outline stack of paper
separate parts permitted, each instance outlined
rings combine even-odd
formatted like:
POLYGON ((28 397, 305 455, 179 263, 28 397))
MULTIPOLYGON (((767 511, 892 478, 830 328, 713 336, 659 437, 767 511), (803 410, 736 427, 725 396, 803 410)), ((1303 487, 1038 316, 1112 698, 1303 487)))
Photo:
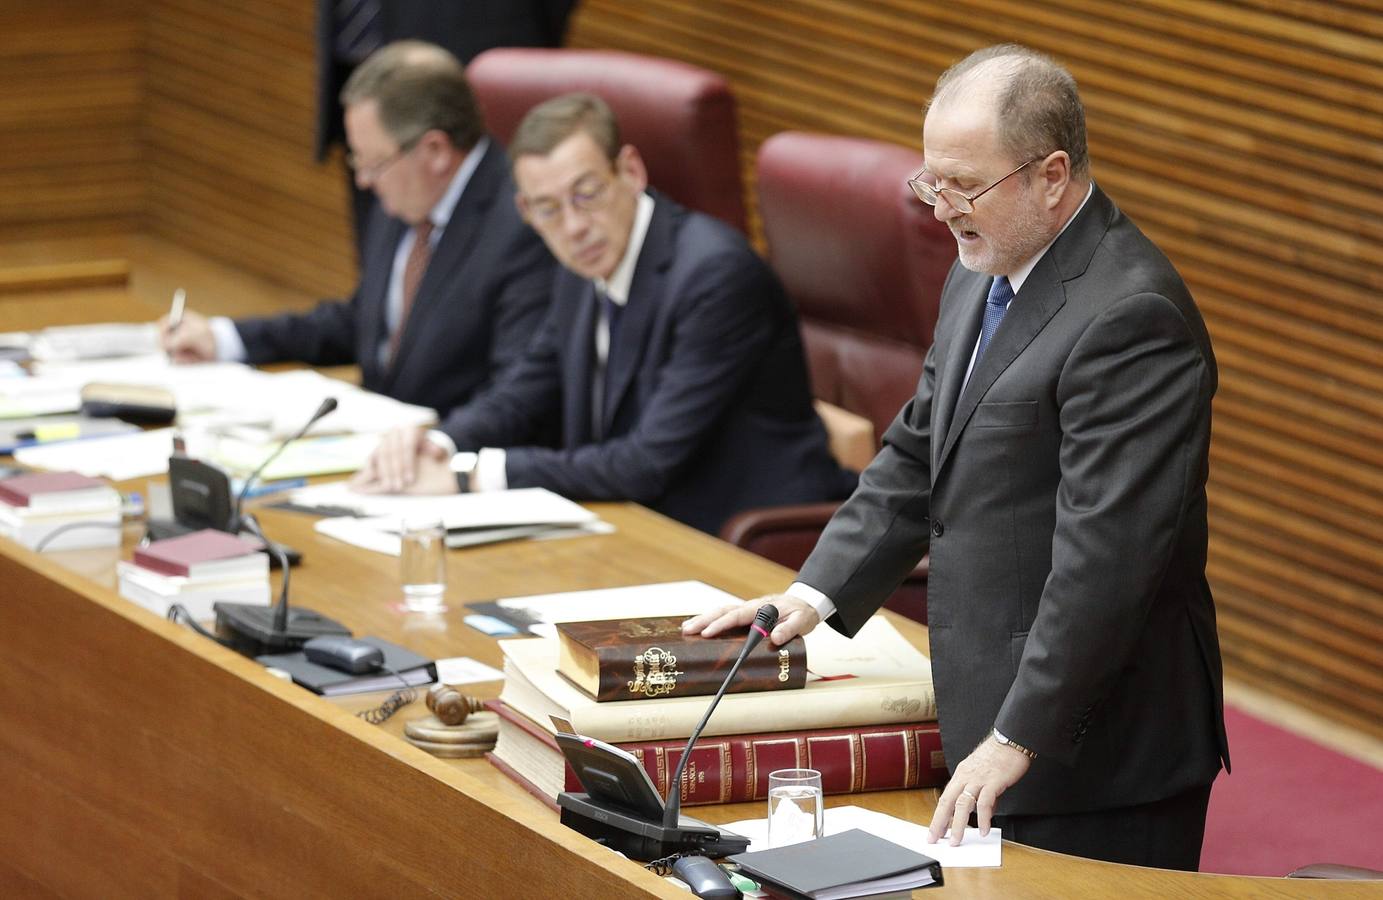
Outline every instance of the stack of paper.
POLYGON ((50 327, 37 332, 30 343, 29 351, 34 360, 80 360, 97 358, 131 356, 159 352, 160 346, 157 328, 151 323, 133 324, 110 323, 102 324, 50 327))

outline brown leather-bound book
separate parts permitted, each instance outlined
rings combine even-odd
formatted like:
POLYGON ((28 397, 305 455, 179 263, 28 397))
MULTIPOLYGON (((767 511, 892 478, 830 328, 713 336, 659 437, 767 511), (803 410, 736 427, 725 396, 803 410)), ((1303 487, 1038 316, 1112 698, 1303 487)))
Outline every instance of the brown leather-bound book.
MULTIPOLYGON (((683 806, 765 800, 768 774, 778 769, 807 767, 821 771, 825 795, 945 785, 948 778, 936 721, 799 731, 704 737, 695 745, 682 788, 683 806)), ((496 699, 485 704, 500 716, 499 738, 490 760, 498 769, 550 805, 560 791, 582 790, 551 732, 496 699)), ((668 781, 679 763, 686 740, 621 742, 615 745, 639 758, 661 795, 667 796, 668 781)))
MULTIPOLYGON (((681 626, 686 617, 669 616, 632 619, 558 623, 559 653, 558 672, 598 702, 651 699, 715 694, 743 648, 748 630, 736 631, 710 638, 682 635, 681 626)), ((751 651, 727 692, 756 692, 804 687, 806 678, 806 648, 800 636, 778 648, 765 639, 751 651)))

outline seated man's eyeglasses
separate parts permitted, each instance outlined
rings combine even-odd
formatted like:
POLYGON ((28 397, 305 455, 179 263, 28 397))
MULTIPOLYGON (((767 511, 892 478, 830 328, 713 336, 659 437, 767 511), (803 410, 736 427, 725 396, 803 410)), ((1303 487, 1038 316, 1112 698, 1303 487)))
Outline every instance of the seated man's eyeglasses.
POLYGON ((412 150, 422 140, 420 136, 403 143, 399 146, 398 150, 381 160, 368 163, 362 161, 355 153, 347 152, 345 156, 345 163, 351 169, 367 179, 372 181, 378 178, 396 162, 412 150))
POLYGON ((572 189, 566 201, 549 197, 525 201, 525 206, 531 222, 538 227, 554 227, 562 220, 566 206, 583 213, 591 213, 599 211, 607 205, 611 195, 609 190, 611 183, 609 178, 592 173, 578 180, 572 189))
POLYGON ((935 177, 924 168, 907 182, 920 200, 931 206, 936 206, 940 197, 944 197, 948 204, 959 213, 966 214, 974 211, 974 202, 980 197, 997 187, 1013 175, 1032 163, 1045 157, 1036 157, 1021 164, 1002 177, 976 193, 968 195, 952 188, 938 187, 929 180, 935 177))

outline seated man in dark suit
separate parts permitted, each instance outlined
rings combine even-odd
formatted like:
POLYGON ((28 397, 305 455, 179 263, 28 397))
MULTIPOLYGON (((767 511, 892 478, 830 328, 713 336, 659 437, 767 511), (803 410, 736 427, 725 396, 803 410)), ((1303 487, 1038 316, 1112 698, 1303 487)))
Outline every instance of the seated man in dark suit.
POLYGON ((511 147, 518 206, 565 268, 556 275, 549 318, 521 361, 496 385, 446 418, 439 429, 455 446, 444 449, 417 428, 390 433, 354 483, 364 490, 430 492, 540 486, 577 500, 635 500, 703 530, 714 531, 733 513, 748 507, 841 498, 855 480, 834 462, 812 403, 795 313, 775 277, 739 233, 647 190, 646 168, 634 146, 621 145, 614 116, 602 101, 590 95, 566 95, 539 105, 524 118, 511 147), (532 436, 555 420, 561 424, 562 446, 552 449, 530 446, 532 436))
POLYGON ((359 363, 365 388, 447 414, 489 384, 498 372, 518 358, 545 314, 555 265, 539 239, 525 225, 509 200, 513 189, 502 147, 485 135, 483 121, 459 62, 444 49, 420 42, 400 42, 386 46, 359 67, 341 91, 356 182, 375 191, 381 207, 372 219, 367 240, 368 251, 354 296, 348 301, 325 301, 308 313, 231 321, 187 314, 174 330, 164 325, 164 347, 179 361, 230 359, 259 364, 290 359, 323 366, 359 363))

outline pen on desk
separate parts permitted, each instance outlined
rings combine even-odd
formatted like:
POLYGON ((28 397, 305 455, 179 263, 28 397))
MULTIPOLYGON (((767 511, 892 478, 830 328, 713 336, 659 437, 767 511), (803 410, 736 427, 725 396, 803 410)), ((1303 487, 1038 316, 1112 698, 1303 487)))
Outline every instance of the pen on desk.
POLYGON ((177 288, 173 295, 167 322, 167 331, 171 333, 177 330, 182 321, 185 307, 186 293, 183 288, 177 288))

